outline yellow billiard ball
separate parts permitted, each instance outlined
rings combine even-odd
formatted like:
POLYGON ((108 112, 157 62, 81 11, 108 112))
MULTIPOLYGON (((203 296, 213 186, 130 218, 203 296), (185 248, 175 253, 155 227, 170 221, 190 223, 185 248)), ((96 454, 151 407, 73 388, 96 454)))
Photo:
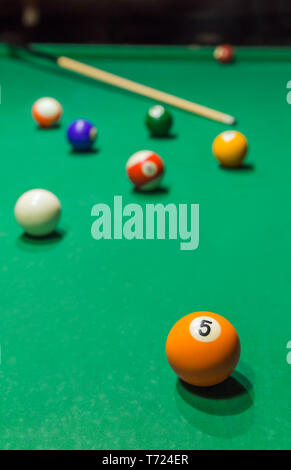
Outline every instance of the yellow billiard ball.
POLYGON ((215 157, 220 163, 223 167, 239 167, 242 163, 247 153, 248 149, 248 143, 246 137, 241 133, 237 131, 233 130, 229 130, 223 132, 216 137, 213 143, 212 148, 213 153, 215 157))
POLYGON ((196 386, 213 386, 223 381, 229 377, 234 370, 239 360, 240 354, 240 343, 238 335, 235 329, 230 322, 220 315, 211 312, 202 311, 189 314, 180 319, 173 327, 168 336, 166 344, 166 353, 169 364, 174 371, 183 381, 196 386))

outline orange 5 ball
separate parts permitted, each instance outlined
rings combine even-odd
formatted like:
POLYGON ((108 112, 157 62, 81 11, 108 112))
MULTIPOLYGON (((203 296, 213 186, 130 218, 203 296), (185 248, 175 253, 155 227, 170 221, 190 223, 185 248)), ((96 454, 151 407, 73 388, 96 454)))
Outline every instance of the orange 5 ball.
POLYGON ((168 361, 173 370, 183 381, 196 386, 213 386, 223 381, 229 377, 234 370, 239 360, 240 354, 240 343, 238 335, 235 329, 230 322, 223 317, 217 314, 204 311, 187 314, 175 324, 169 333, 166 344, 166 353, 168 361))

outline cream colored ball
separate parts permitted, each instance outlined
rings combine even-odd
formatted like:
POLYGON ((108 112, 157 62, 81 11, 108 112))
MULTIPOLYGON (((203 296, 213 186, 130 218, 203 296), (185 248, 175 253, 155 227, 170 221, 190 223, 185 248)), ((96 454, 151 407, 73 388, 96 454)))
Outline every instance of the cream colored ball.
POLYGON ((20 196, 16 203, 14 210, 15 217, 19 225, 23 228, 25 232, 32 236, 39 237, 48 235, 54 231, 58 223, 61 212, 61 204, 59 199, 50 191, 43 189, 33 189, 26 192, 20 196))

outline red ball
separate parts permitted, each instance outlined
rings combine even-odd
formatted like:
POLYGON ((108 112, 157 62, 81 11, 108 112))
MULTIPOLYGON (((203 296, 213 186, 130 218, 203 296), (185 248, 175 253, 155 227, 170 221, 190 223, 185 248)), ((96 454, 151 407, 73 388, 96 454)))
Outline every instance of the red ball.
POLYGON ((164 173, 164 164, 162 158, 158 155, 152 151, 146 150, 142 150, 132 155, 127 162, 126 167, 126 172, 128 177, 135 186, 137 188, 144 190, 151 190, 156 188, 159 184, 162 177, 164 173))
POLYGON ((216 47, 214 51, 214 58, 219 62, 224 64, 225 63, 229 63, 233 61, 234 57, 234 49, 231 45, 225 44, 224 44, 216 47))

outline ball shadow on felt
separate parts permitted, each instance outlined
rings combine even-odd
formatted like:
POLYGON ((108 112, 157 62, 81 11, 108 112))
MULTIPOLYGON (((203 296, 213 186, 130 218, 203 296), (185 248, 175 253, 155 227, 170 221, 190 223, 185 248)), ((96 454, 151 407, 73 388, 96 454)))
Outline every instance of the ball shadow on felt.
POLYGON ((134 187, 132 190, 133 193, 145 195, 148 197, 150 197, 156 195, 161 195, 169 193, 170 189, 169 187, 164 186, 160 186, 158 187, 153 189, 149 191, 146 191, 141 188, 134 187))
POLYGON ((255 165, 251 163, 242 163, 240 166, 236 167, 230 167, 224 166, 220 164, 219 167, 222 170, 228 172, 251 172, 255 170, 255 165))
POLYGON ((173 140, 177 138, 178 136, 178 134, 176 133, 168 132, 170 133, 160 136, 152 134, 150 134, 150 139, 157 140, 173 140))
POLYGON ((97 148, 93 147, 95 148, 85 149, 70 149, 69 154, 75 157, 81 156, 79 157, 91 157, 99 153, 99 148, 97 148))
POLYGON ((40 249, 48 249, 53 246, 61 242, 66 235, 66 231, 61 229, 57 229, 50 234, 46 236, 34 237, 24 232, 19 236, 17 240, 17 244, 22 250, 27 251, 36 251, 40 249))
POLYGON ((254 400, 252 384, 246 376, 239 372, 235 371, 229 378, 220 384, 210 387, 196 387, 188 384, 177 378, 176 389, 176 401, 177 407, 181 414, 186 420, 191 425, 210 435, 230 438, 247 432, 253 421, 253 404, 254 400))

